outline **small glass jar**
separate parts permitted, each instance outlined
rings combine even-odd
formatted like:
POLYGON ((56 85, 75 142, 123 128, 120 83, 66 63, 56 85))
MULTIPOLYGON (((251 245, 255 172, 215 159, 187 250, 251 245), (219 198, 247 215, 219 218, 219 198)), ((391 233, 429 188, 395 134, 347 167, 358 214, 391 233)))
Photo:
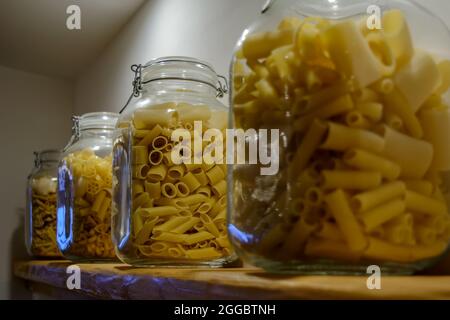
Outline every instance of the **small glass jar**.
MULTIPOLYGON (((450 239, 450 218, 448 210, 450 195, 450 111, 448 102, 450 78, 450 37, 448 29, 441 20, 412 1, 400 0, 273 0, 259 20, 244 31, 237 45, 231 68, 232 89, 231 93, 232 127, 243 129, 279 129, 279 171, 272 175, 260 175, 259 165, 247 163, 234 165, 232 175, 232 205, 229 223, 230 237, 238 254, 250 263, 272 272, 329 273, 366 273, 368 265, 380 265, 383 273, 408 274, 429 267, 447 252, 450 239)), ((258 136, 247 140, 258 141, 258 136)), ((261 145, 268 149, 273 145, 261 145)))
POLYGON ((61 254, 58 249, 56 239, 56 209, 57 203, 56 199, 57 177, 57 168, 61 153, 57 150, 44 150, 39 152, 35 152, 34 168, 28 178, 25 223, 25 242, 28 253, 32 256, 42 258, 60 258, 61 254))
POLYGON ((226 224, 226 167, 224 159, 224 141, 202 139, 206 133, 223 135, 227 126, 228 110, 218 99, 218 76, 210 65, 197 59, 185 57, 165 57, 154 60, 136 69, 137 79, 134 84, 140 98, 122 113, 118 126, 122 131, 114 143, 113 237, 118 257, 126 263, 136 266, 187 266, 191 265, 220 266, 236 259, 228 242, 226 224), (215 150, 214 156, 206 160, 205 154, 209 147, 215 150), (213 148, 214 143, 221 144, 222 150, 213 148))
POLYGON ((58 172, 58 183, 57 240, 59 248, 66 259, 77 261, 90 261, 115 259, 115 254, 111 239, 111 197, 112 175, 112 146, 114 130, 119 114, 104 112, 86 113, 79 117, 74 117, 74 132, 70 142, 64 149, 58 172))

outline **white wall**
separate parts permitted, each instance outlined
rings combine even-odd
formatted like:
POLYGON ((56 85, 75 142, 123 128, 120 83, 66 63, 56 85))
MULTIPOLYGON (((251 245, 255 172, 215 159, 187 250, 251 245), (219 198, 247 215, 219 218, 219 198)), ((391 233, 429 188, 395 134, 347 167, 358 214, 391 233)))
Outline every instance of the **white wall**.
POLYGON ((0 144, 2 148, 0 159, 0 200, 1 206, 0 231, 0 299, 26 297, 26 293, 22 283, 11 276, 11 265, 13 258, 26 258, 23 236, 23 215, 25 204, 25 193, 26 179, 33 166, 33 156, 32 151, 48 148, 62 148, 70 137, 71 119, 73 104, 73 84, 67 81, 24 72, 0 66, 0 144))
MULTIPOLYGON (((77 80, 75 92, 75 113, 104 110, 113 111, 119 111, 130 95, 132 76, 130 66, 135 63, 144 63, 153 58, 168 55, 186 55, 203 59, 212 63, 218 73, 228 76, 228 68, 234 46, 244 28, 257 18, 265 0, 147 0, 147 2, 116 38, 86 71, 77 80)), ((439 16, 450 25, 446 15, 450 10, 450 0, 416 0, 439 16)))
POLYGON ((78 78, 75 94, 75 113, 82 113, 87 111, 100 110, 119 111, 126 101, 131 91, 132 72, 129 67, 135 63, 144 63, 156 57, 171 55, 184 55, 196 57, 210 62, 216 69, 218 73, 228 76, 228 67, 234 46, 243 29, 255 19, 259 13, 264 0, 149 0, 88 70, 78 78))

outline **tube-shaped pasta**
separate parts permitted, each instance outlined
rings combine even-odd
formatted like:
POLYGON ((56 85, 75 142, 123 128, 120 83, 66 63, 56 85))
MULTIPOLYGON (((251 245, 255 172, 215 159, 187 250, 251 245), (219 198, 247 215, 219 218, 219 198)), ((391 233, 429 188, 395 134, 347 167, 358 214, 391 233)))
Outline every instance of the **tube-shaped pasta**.
POLYGON ((209 198, 201 194, 193 194, 195 195, 190 195, 186 197, 179 199, 175 199, 176 203, 178 203, 183 206, 188 206, 200 203, 205 201, 209 198))
MULTIPOLYGON (((379 69, 381 72, 382 76, 391 76, 394 72, 396 68, 396 60, 394 55, 390 47, 387 42, 383 32, 376 30, 378 31, 372 31, 365 35, 365 37, 373 54, 377 59, 379 69)), ((383 93, 383 90, 379 91, 383 93)))
POLYGON ((439 85, 440 81, 440 74, 438 68, 430 54, 417 50, 416 51, 409 63, 396 73, 395 80, 396 85, 400 92, 406 99, 413 112, 416 112, 420 107, 431 95, 439 85))
POLYGON ((206 186, 208 183, 208 179, 203 169, 201 168, 197 168, 191 171, 195 178, 197 179, 201 186, 206 186))
POLYGON ((137 145, 132 147, 132 162, 134 165, 147 164, 148 158, 148 148, 145 146, 141 146, 137 145))
POLYGON ((192 192, 194 191, 201 186, 200 182, 198 181, 192 173, 193 172, 188 172, 187 174, 183 176, 180 180, 187 185, 190 191, 192 192))
POLYGON ((420 194, 410 190, 406 190, 406 208, 412 211, 429 215, 443 215, 447 213, 447 209, 446 204, 442 202, 433 198, 420 194))
POLYGON ((440 75, 440 80, 441 78, 440 84, 436 90, 435 89, 435 94, 439 95, 443 94, 449 90, 450 86, 450 62, 449 60, 445 60, 438 63, 438 67, 440 75))
POLYGON ((294 127, 298 130, 303 132, 307 129, 310 124, 315 118, 320 119, 328 119, 335 116, 346 113, 355 108, 350 95, 344 95, 325 105, 319 108, 315 109, 306 115, 303 116, 294 123, 294 127))
POLYGON ((155 137, 153 141, 152 142, 152 146, 154 150, 162 150, 167 146, 168 142, 168 138, 162 135, 158 135, 160 136, 155 137))
POLYGON ((170 183, 165 183, 161 185, 161 195, 167 198, 174 198, 177 196, 177 192, 178 192, 177 188, 174 184, 170 183))
POLYGON ((325 34, 331 56, 338 70, 343 73, 349 78, 354 78, 360 87, 365 87, 373 83, 381 78, 383 73, 378 59, 371 50, 368 43, 356 25, 353 21, 343 21, 335 24, 328 29, 325 34))
POLYGON ((177 107, 178 116, 179 120, 183 122, 188 123, 196 121, 200 121, 205 122, 211 118, 211 111, 209 107, 204 105, 193 105, 186 103, 179 103, 177 107))
POLYGON ((381 99, 378 93, 373 90, 369 88, 361 88, 353 92, 353 96, 357 103, 355 108, 358 108, 358 104, 363 103, 376 103, 381 101, 381 99))
POLYGON ((222 253, 211 247, 205 247, 207 248, 190 249, 185 251, 185 254, 187 258, 192 259, 211 259, 218 258, 222 256, 222 253))
POLYGON ((325 201, 327 204, 340 229, 345 241, 348 245, 351 251, 359 252, 365 249, 367 245, 367 240, 362 232, 361 228, 354 215, 350 207, 345 194, 340 188, 325 197, 325 201))
POLYGON ((208 231, 216 237, 220 237, 220 233, 217 227, 213 221, 212 221, 211 217, 204 213, 201 213, 200 215, 200 219, 207 231, 208 231))
POLYGON ((289 30, 282 30, 275 32, 269 32, 252 35, 248 37, 243 44, 243 54, 245 58, 251 61, 268 56, 274 48, 292 43, 294 38, 294 34, 293 30, 287 29, 289 30))
POLYGON ((343 242, 331 240, 317 239, 312 237, 308 239, 305 248, 305 255, 311 257, 323 258, 325 257, 333 259, 352 261, 358 260, 360 256, 360 252, 350 250, 347 244, 343 242))
POLYGON ((382 177, 392 181, 397 179, 399 177, 401 169, 397 164, 384 158, 368 152, 358 149, 351 149, 345 153, 343 159, 346 164, 353 167, 363 170, 379 172, 382 176, 382 177))
POLYGON ((401 199, 394 199, 375 208, 368 211, 366 211, 359 215, 359 219, 364 223, 365 229, 369 232, 373 230, 377 227, 390 220, 404 213, 405 209, 405 201, 401 199))
POLYGON ((186 221, 182 224, 179 225, 171 230, 171 232, 175 233, 182 234, 190 230, 199 222, 200 222, 200 219, 201 218, 189 216, 187 221, 186 221))
POLYGON ((384 134, 385 145, 382 154, 387 158, 398 164, 401 168, 401 172, 400 176, 406 178, 422 178, 430 167, 433 155, 433 146, 429 143, 425 141, 413 138, 409 136, 396 131, 386 126, 384 126, 379 129, 384 134), (416 156, 420 153, 420 157, 416 156), (414 158, 414 162, 410 160, 414 158))
POLYGON ((176 217, 172 217, 168 220, 162 224, 158 225, 153 228, 154 231, 168 231, 173 232, 172 230, 182 225, 188 221, 189 221, 190 218, 181 216, 182 217, 174 216, 176 217))
POLYGON ((393 113, 388 110, 384 113, 384 121, 388 127, 400 132, 404 131, 404 126, 403 121, 400 117, 393 113))
MULTIPOLYGON (((154 227, 158 220, 158 217, 154 216, 156 217, 151 217, 148 219, 146 221, 137 233, 136 237, 135 242, 138 245, 144 244, 150 237, 154 227)), ((135 213, 135 215, 141 216, 139 214, 135 213)))
POLYGON ((363 256, 367 258, 376 260, 397 262, 404 263, 416 261, 439 256, 447 247, 447 243, 443 242, 436 242, 432 245, 428 246, 404 246, 394 245, 382 240, 371 237, 369 240, 369 245, 363 256))
POLYGON ((203 187, 199 187, 195 192, 196 194, 200 194, 204 195, 208 197, 211 197, 211 192, 212 192, 210 187, 208 186, 201 186, 203 187))
POLYGON ((161 151, 157 150, 153 150, 149 153, 148 158, 148 160, 151 165, 155 166, 161 164, 161 163, 163 159, 163 154, 161 151))
POLYGON ((175 179, 180 179, 183 175, 185 170, 183 165, 176 165, 169 167, 169 168, 167 173, 170 178, 175 179))
POLYGON ((324 222, 321 226, 320 228, 315 234, 317 237, 329 240, 336 241, 343 241, 343 236, 341 232, 338 227, 334 224, 329 222, 324 222))
POLYGON ((326 149, 340 151, 344 151, 351 148, 359 148, 377 153, 382 151, 384 148, 384 139, 375 133, 365 130, 347 127, 333 122, 328 122, 328 133, 325 142, 321 146, 322 149, 326 149))
POLYGON ((371 123, 358 111, 351 111, 345 115, 345 122, 348 126, 352 128, 367 129, 371 127, 371 123))
POLYGON ((436 242, 437 236, 436 230, 433 230, 435 229, 424 226, 420 226, 420 225, 415 227, 415 234, 417 239, 420 244, 426 245, 430 245, 436 242))
POLYGON ((420 119, 424 132, 424 139, 432 144, 434 151, 430 169, 446 171, 450 170, 450 150, 449 146, 450 138, 450 110, 447 108, 441 110, 435 109, 423 110, 420 115, 420 119))
POLYGON ((167 168, 165 165, 161 164, 160 165, 154 166, 149 169, 147 175, 147 180, 154 182, 161 181, 166 177, 167 169, 167 168))
POLYGON ((107 194, 106 191, 102 190, 97 195, 92 205, 91 210, 98 213, 99 210, 103 202, 106 197, 107 194))
POLYGON ((299 219, 283 241, 283 246, 279 249, 282 257, 289 258, 294 258, 303 251, 303 247, 310 236, 317 228, 317 224, 310 224, 303 219, 299 219))
POLYGON ((321 204, 323 200, 323 193, 321 189, 317 187, 310 187, 305 193, 305 197, 306 205, 313 206, 317 206, 321 204))
POLYGON ((143 208, 138 208, 135 213, 135 214, 139 214, 144 218, 149 218, 161 216, 168 216, 177 214, 179 210, 173 206, 159 206, 161 207, 143 208))
POLYGON ((146 146, 151 145, 152 141, 162 132, 162 129, 160 125, 156 125, 149 131, 137 145, 140 146, 146 146))
POLYGON ((409 61, 412 56, 414 51, 410 34, 409 29, 403 14, 400 10, 388 10, 383 16, 382 21, 383 29, 386 40, 394 55, 398 65, 403 65, 409 62, 409 61))
POLYGON ((144 192, 135 198, 133 202, 133 209, 140 208, 140 207, 144 208, 151 207, 152 203, 152 201, 150 198, 148 193, 144 192))
POLYGON ((219 197, 225 196, 227 188, 227 184, 226 184, 225 180, 221 180, 221 181, 212 186, 212 190, 215 195, 219 197))
POLYGON ((382 119, 383 111, 383 105, 380 103, 370 101, 372 102, 361 102, 356 104, 355 109, 372 121, 377 122, 381 120, 382 119))
POLYGON ((185 197, 189 195, 190 193, 190 191, 188 187, 185 183, 181 182, 179 182, 175 184, 177 191, 177 196, 180 197, 185 197))
POLYGON ((363 212, 371 209, 375 207, 392 199, 405 195, 406 189, 405 184, 400 181, 395 181, 381 186, 378 188, 362 193, 356 195, 352 197, 351 202, 353 208, 358 212, 363 212))
POLYGON ((133 123, 136 129, 147 129, 151 128, 156 125, 161 125, 168 126, 172 124, 175 119, 176 114, 174 109, 169 107, 166 109, 161 109, 157 110, 152 107, 152 109, 144 109, 146 108, 137 109, 133 114, 133 123))
POLYGON ((144 192, 144 185, 143 180, 133 179, 132 184, 132 188, 133 198, 138 195, 144 192))
POLYGON ((433 192, 433 185, 430 181, 426 180, 414 179, 413 179, 402 180, 405 184, 407 189, 424 195, 427 196, 431 196, 433 192))
POLYGON ((306 167, 311 157, 321 143, 327 129, 327 127, 325 123, 315 118, 296 152, 292 161, 295 164, 290 167, 291 172, 293 176, 298 176, 306 167))
POLYGON ((145 192, 147 192, 150 198, 155 199, 159 199, 161 196, 161 182, 151 182, 145 181, 144 185, 145 187, 145 192))
POLYGON ((183 243, 187 245, 191 245, 202 241, 209 240, 215 238, 214 235, 209 232, 205 231, 201 231, 199 232, 187 235, 186 234, 183 240, 183 243))
POLYGON ((405 128, 412 137, 419 139, 423 137, 423 130, 419 121, 412 108, 408 103, 405 97, 395 88, 392 92, 383 96, 385 108, 386 111, 394 114, 400 117, 405 128))
POLYGON ((377 172, 367 171, 336 170, 322 170, 322 185, 324 189, 328 190, 341 188, 344 189, 359 190, 363 190, 370 189, 378 187, 381 183, 382 179, 381 174, 377 172))
POLYGON ((211 185, 216 185, 214 184, 218 183, 225 178, 225 174, 224 173, 219 166, 216 165, 207 172, 206 173, 208 180, 211 185))
POLYGON ((140 165, 136 165, 132 167, 132 169, 133 177, 139 179, 145 179, 150 169, 150 167, 146 164, 142 164, 140 165))

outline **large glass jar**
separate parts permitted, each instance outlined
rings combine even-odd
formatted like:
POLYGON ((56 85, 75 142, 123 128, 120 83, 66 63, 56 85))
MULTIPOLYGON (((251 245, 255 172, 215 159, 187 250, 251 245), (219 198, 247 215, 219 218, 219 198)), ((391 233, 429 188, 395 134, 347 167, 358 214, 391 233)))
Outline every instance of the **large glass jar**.
POLYGON ((137 266, 178 265, 193 265, 220 266, 234 259, 227 236, 226 221, 226 167, 224 159, 224 136, 228 118, 228 110, 217 98, 218 76, 210 65, 197 59, 185 57, 164 57, 152 61, 135 69, 137 77, 134 83, 139 99, 124 110, 118 123, 121 132, 114 145, 113 173, 114 177, 113 198, 113 237, 119 258, 126 263, 137 266))
POLYGON ((33 154, 35 155, 34 167, 31 173, 28 177, 26 199, 25 230, 25 242, 28 252, 31 256, 45 258, 51 258, 62 257, 58 249, 56 239, 56 206, 57 168, 61 153, 57 150, 44 150, 33 154))
MULTIPOLYGON (((260 20, 244 31, 238 43, 232 63, 232 127, 246 129, 279 129, 279 145, 263 143, 258 147, 272 150, 278 157, 279 170, 274 174, 262 175, 258 169, 264 165, 234 164, 229 226, 231 241, 244 260, 273 272, 365 273, 369 265, 379 265, 385 273, 410 273, 430 266, 447 251, 450 238, 449 198, 450 144, 450 112, 447 98, 450 79, 450 35, 442 21, 411 1, 355 0, 278 0, 261 16, 260 20)), ((262 140, 260 136, 249 132, 247 142, 262 140)))
POLYGON ((71 140, 64 150, 58 171, 58 200, 57 223, 57 240, 59 248, 64 256, 70 260, 79 261, 87 260, 91 261, 115 259, 115 254, 111 239, 111 205, 112 171, 112 153, 114 129, 119 115, 114 113, 104 112, 86 113, 79 117, 74 117, 74 132, 71 140))

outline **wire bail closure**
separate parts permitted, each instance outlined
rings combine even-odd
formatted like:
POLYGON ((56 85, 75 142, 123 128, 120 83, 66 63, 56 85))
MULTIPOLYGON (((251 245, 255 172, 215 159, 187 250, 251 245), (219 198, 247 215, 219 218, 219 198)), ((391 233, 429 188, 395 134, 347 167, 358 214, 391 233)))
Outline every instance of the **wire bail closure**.
MULTIPOLYGON (((163 78, 153 79, 148 81, 142 82, 142 72, 143 66, 140 64, 134 64, 131 66, 131 70, 134 74, 134 78, 132 82, 132 92, 126 103, 123 108, 119 112, 120 115, 129 104, 133 97, 139 97, 143 89, 143 85, 152 81, 161 80, 181 80, 198 82, 203 83, 207 85, 212 85, 210 83, 199 80, 186 78, 163 78)), ((216 91, 216 96, 221 98, 227 93, 229 88, 228 86, 228 82, 225 76, 219 75, 217 73, 218 81, 218 87, 215 87, 216 91)))
POLYGON ((40 155, 40 153, 36 151, 33 152, 35 158, 34 160, 34 164, 36 168, 40 166, 41 162, 40 155))

